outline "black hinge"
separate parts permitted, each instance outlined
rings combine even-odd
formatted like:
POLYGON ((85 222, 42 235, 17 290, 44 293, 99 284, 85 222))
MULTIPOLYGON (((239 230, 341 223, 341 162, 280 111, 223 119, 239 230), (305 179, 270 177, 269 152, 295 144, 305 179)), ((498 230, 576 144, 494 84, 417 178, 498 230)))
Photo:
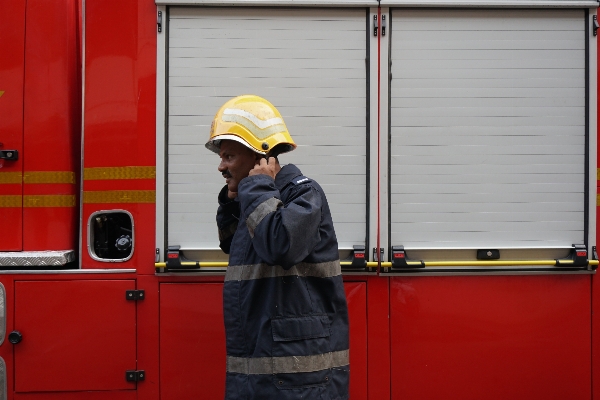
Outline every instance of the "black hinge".
POLYGON ((158 11, 157 22, 157 27, 158 33, 161 33, 162 31, 162 12, 160 11, 158 11))
POLYGON ((597 36, 597 31, 599 27, 598 18, 597 20, 597 15, 593 15, 593 36, 597 36))
POLYGON ((143 290, 127 290, 126 293, 126 300, 132 300, 136 301, 139 300, 143 300, 145 297, 145 291, 143 290))
MULTIPOLYGON (((374 14, 373 19, 373 36, 377 36, 378 34, 378 27, 379 29, 378 22, 378 16, 374 14)), ((381 35, 385 37, 386 31, 386 16, 382 14, 381 19, 381 35)))
POLYGON ((373 18, 373 36, 377 36, 378 34, 378 19, 377 15, 374 15, 373 18))
POLYGON ((140 371, 134 370, 130 370, 126 371, 126 381, 131 382, 145 381, 145 371, 143 370, 138 370, 140 371))

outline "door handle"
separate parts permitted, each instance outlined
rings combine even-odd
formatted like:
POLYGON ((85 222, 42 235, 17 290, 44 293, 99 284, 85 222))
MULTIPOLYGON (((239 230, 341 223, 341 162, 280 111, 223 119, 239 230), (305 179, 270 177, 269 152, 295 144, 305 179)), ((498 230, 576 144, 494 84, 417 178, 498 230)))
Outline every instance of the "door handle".
POLYGON ((21 342, 22 338, 22 334, 18 331, 13 331, 9 334, 8 338, 9 342, 13 344, 17 344, 21 342))
POLYGON ((9 161, 14 161, 18 160, 18 151, 16 150, 0 150, 0 159, 11 160, 9 161))

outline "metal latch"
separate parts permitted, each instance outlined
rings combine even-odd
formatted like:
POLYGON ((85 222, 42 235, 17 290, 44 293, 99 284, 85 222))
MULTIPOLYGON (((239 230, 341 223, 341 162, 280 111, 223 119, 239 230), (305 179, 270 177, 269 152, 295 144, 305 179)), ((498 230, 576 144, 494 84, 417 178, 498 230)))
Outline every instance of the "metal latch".
POLYGON ((556 259, 555 262, 557 267, 585 267, 589 265, 589 261, 587 255, 587 249, 585 245, 581 244, 574 244, 570 255, 565 259, 556 259))
POLYGON ((392 246, 392 268, 425 268, 425 264, 421 259, 408 265, 408 259, 406 255, 405 250, 403 245, 397 246, 392 246))
POLYGON ((384 15, 382 15, 381 18, 382 19, 381 24, 381 32, 382 36, 385 36, 386 30, 386 16, 384 15))
POLYGON ((130 370, 126 371, 126 381, 131 382, 145 381, 145 371, 143 370, 138 370, 140 371, 134 370, 130 370))
POLYGON ((145 297, 145 291, 143 290, 127 290, 126 293, 126 300, 134 300, 132 301, 143 300, 145 297))
POLYGON ((158 11, 157 22, 157 27, 158 33, 161 33, 162 31, 162 11, 158 11))
POLYGON ((376 36, 377 36, 378 32, 378 19, 377 15, 374 15, 373 18, 373 35, 376 36))
POLYGON ((352 262, 350 266, 350 267, 355 268, 366 268, 366 261, 365 246, 363 245, 354 245, 353 247, 352 262))
POLYGON ((175 245, 173 246, 168 246, 167 254, 166 265, 169 268, 181 268, 180 250, 180 246, 179 245, 175 245))
POLYGON ((600 27, 597 19, 597 15, 593 15, 593 36, 597 36, 597 31, 599 28, 600 27))
POLYGON ((18 151, 16 150, 0 150, 0 159, 2 159, 14 161, 18 160, 18 151))

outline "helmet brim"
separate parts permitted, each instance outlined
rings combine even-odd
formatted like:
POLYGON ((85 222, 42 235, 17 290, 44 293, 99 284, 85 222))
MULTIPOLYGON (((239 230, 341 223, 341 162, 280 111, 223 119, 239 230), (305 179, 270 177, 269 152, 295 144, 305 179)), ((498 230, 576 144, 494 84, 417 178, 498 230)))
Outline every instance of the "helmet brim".
POLYGON ((267 152, 257 150, 249 144, 242 138, 236 135, 227 134, 223 134, 218 136, 213 139, 209 140, 205 145, 208 150, 212 151, 217 154, 221 153, 220 152, 220 145, 222 140, 231 140, 240 143, 248 148, 254 152, 263 155, 267 152))

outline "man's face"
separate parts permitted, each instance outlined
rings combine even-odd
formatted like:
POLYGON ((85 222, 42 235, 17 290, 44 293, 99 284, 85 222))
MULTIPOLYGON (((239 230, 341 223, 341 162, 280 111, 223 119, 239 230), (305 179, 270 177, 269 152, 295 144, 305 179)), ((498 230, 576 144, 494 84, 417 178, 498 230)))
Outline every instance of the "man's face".
POLYGON ((229 140, 223 140, 220 145, 220 153, 219 153, 221 160, 218 169, 226 180, 229 192, 237 194, 239 182, 244 178, 248 176, 249 172, 254 166, 259 157, 257 153, 255 153, 243 145, 235 141, 229 140))

